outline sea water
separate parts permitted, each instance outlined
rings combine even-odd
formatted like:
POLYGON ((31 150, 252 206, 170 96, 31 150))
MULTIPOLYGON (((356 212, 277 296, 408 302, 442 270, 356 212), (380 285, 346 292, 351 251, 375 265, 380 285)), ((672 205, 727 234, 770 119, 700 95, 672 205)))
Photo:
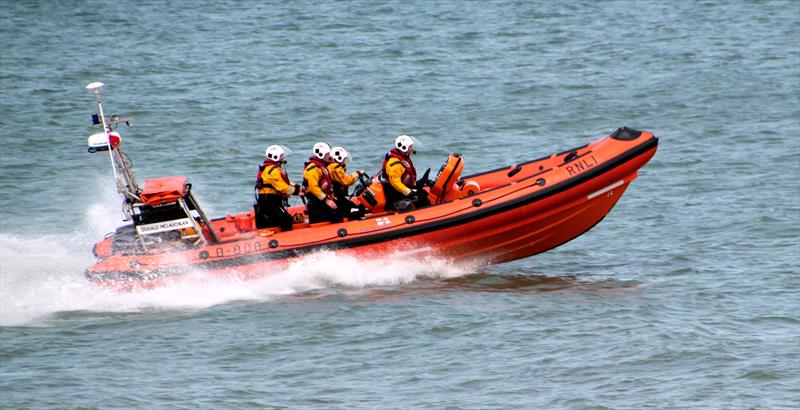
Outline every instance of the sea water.
POLYGON ((0 408, 794 408, 800 405, 800 2, 795 1, 611 2, 364 2, 110 2, 53 2, 0 0, 0 408), (298 181, 312 144, 320 139, 349 149, 353 166, 374 174, 396 135, 411 134, 423 141, 414 159, 418 170, 437 169, 451 151, 464 154, 465 175, 521 162, 590 142, 623 125, 651 131, 660 137, 660 149, 606 219, 582 237, 542 255, 496 266, 464 266, 455 261, 386 256, 365 260, 318 252, 258 281, 210 280, 198 272, 186 283, 122 295, 87 283, 82 272, 94 262, 90 247, 123 223, 107 157, 85 152, 94 99, 84 86, 102 80, 106 113, 133 115, 133 127, 121 127, 124 146, 140 179, 185 174, 210 217, 252 209, 252 185, 266 146, 277 143, 294 149, 287 166, 291 180, 298 181))

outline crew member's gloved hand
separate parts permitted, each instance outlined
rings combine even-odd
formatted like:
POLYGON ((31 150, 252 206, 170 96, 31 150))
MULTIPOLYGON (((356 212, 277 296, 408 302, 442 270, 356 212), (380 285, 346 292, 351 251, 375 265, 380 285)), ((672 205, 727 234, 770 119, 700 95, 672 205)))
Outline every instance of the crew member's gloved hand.
POLYGON ((326 199, 325 202, 331 209, 337 209, 337 205, 336 204, 333 200, 329 199, 326 199))
POLYGON ((411 193, 408 195, 408 199, 409 199, 415 202, 418 200, 419 196, 419 190, 414 188, 415 189, 411 189, 411 193))
POLYGON ((355 171, 357 172, 359 176, 363 176, 366 175, 365 171, 363 169, 359 169, 355 171))

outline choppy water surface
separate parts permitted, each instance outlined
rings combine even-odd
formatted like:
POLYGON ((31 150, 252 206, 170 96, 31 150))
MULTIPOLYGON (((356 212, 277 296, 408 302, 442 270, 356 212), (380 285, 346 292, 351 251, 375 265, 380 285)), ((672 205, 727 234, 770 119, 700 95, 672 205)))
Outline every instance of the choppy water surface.
POLYGON ((2 2, 0 11, 0 408, 193 408, 232 407, 389 408, 798 408, 800 397, 800 2, 422 2, 177 2, 2 2), (290 158, 291 178, 298 180, 306 151, 320 138, 349 147, 358 166, 374 171, 395 135, 408 132, 425 142, 415 162, 436 169, 450 151, 464 153, 467 173, 494 168, 589 142, 622 125, 651 130, 661 138, 661 147, 608 218, 584 236, 546 254, 499 266, 472 267, 446 261, 340 259, 324 252, 296 262, 285 271, 255 282, 191 280, 179 286, 119 295, 87 285, 81 273, 92 262, 91 245, 121 222, 106 160, 85 153, 92 99, 83 87, 91 81, 104 81, 106 110, 135 116, 134 126, 121 132, 140 178, 186 174, 211 216, 247 210, 252 202, 252 178, 266 144, 281 143, 299 152, 290 158))

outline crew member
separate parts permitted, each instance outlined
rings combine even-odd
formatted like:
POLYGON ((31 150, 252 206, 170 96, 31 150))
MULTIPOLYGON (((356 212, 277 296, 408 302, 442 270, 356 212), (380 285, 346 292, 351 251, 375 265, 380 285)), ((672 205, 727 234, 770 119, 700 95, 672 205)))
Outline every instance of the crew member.
POLYGON ((414 139, 407 135, 401 135, 396 138, 394 147, 385 157, 381 171, 381 180, 384 184, 387 204, 386 209, 399 211, 410 210, 420 207, 430 205, 425 190, 417 190, 416 170, 410 157, 414 152, 414 139))
POLYGON ((348 151, 342 147, 334 147, 331 151, 332 160, 327 166, 328 171, 333 183, 334 201, 336 204, 339 215, 350 220, 359 219, 365 214, 362 206, 356 206, 348 197, 348 191, 349 187, 356 183, 360 176, 364 174, 364 170, 357 170, 350 174, 347 174, 347 166, 346 162, 349 157, 348 151))
POLYGON ((279 226, 284 232, 292 229, 292 218, 286 210, 289 196, 300 194, 300 185, 292 184, 282 166, 285 162, 286 150, 278 145, 271 145, 265 150, 266 158, 259 168, 255 187, 258 193, 255 207, 256 219, 256 229, 279 226))
POLYGON ((342 217, 337 210, 338 206, 334 200, 333 182, 328 171, 327 166, 332 160, 330 146, 324 142, 319 142, 314 145, 312 154, 305 166, 303 186, 306 192, 307 204, 307 210, 310 223, 325 222, 342 222, 342 217))

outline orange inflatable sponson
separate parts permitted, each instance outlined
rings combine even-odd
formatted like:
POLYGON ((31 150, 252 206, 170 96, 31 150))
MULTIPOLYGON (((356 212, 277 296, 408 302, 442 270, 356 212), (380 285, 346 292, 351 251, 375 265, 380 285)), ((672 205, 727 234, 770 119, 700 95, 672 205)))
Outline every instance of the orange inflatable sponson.
POLYGON ((173 176, 169 177, 146 179, 144 183, 144 188, 140 195, 142 202, 149 205, 157 206, 175 202, 186 194, 187 190, 185 176, 173 176))

